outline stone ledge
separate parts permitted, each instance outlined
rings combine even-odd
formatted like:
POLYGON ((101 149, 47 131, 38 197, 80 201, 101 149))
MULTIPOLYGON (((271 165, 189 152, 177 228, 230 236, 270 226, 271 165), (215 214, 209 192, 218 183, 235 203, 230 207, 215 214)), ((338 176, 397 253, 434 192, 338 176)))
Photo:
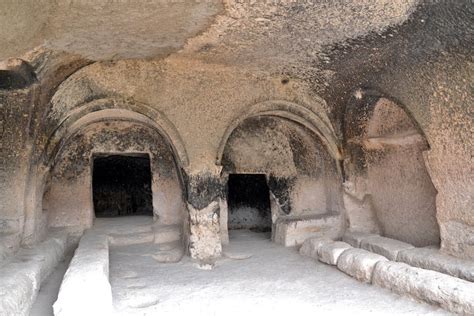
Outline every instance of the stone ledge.
POLYGON ((303 244, 299 250, 299 253, 304 256, 310 257, 317 260, 318 258, 318 252, 319 248, 325 244, 333 242, 333 240, 326 237, 312 237, 314 238, 309 238, 304 241, 303 244))
POLYGON ((474 262, 469 260, 457 258, 446 254, 440 253, 438 249, 430 248, 415 248, 398 252, 397 261, 405 263, 415 267, 431 270, 443 273, 469 281, 474 283, 474 262))
POLYGON ((345 250, 352 248, 350 245, 344 242, 338 241, 334 241, 336 242, 332 242, 321 245, 321 246, 318 250, 318 258, 321 262, 332 265, 336 265, 339 257, 345 250))
POLYGON ((63 279, 57 299, 53 306, 55 315, 79 316, 80 315, 111 315, 113 306, 112 303, 112 293, 109 281, 109 258, 108 239, 107 235, 95 233, 92 231, 87 231, 81 240, 75 254, 63 279))
POLYGON ((111 245, 118 246, 131 245, 144 243, 149 242, 153 242, 154 238, 154 233, 151 231, 144 231, 146 232, 141 232, 129 234, 109 234, 109 241, 111 245))
POLYGON ((289 247, 301 245, 306 239, 313 237, 326 237, 332 239, 339 239, 342 234, 342 218, 340 214, 330 213, 328 214, 320 214, 312 216, 296 217, 291 216, 279 218, 275 225, 275 242, 284 246, 289 247))
POLYGON ((392 261, 396 261, 399 252, 403 250, 411 249, 415 248, 414 246, 404 242, 389 238, 377 236, 372 237, 368 237, 361 240, 360 246, 361 248, 384 256, 392 261))
POLYGON ((365 239, 371 237, 380 237, 379 235, 375 234, 360 232, 346 232, 341 240, 347 243, 356 248, 360 248, 361 242, 365 239))
POLYGON ((28 315, 35 300, 41 284, 50 274, 64 256, 66 249, 68 236, 66 232, 62 231, 57 231, 47 236, 47 239, 36 247, 27 249, 23 248, 12 258, 0 269, 0 309, 4 315, 28 315))
POLYGON ((381 261, 388 261, 388 259, 383 256, 376 254, 370 252, 362 249, 352 248, 344 251, 339 257, 337 261, 337 265, 338 269, 360 281, 368 283, 371 283, 373 271, 377 263, 381 261))
POLYGON ((168 243, 180 241, 182 240, 182 234, 181 232, 182 230, 180 225, 156 225, 153 227, 154 233, 154 238, 153 242, 159 244, 164 243, 168 243))
POLYGON ((403 295, 408 295, 432 304, 438 305, 452 312, 466 314, 474 314, 474 283, 463 280, 437 272, 412 267, 404 263, 385 261, 381 261, 377 263, 373 272, 373 284, 389 289, 394 292, 403 295))

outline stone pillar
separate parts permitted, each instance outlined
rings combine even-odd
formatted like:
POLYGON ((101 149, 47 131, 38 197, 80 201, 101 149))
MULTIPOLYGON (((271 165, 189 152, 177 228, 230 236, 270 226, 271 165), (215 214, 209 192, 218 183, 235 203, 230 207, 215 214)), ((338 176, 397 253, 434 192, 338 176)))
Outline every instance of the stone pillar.
POLYGON ((208 172, 203 172, 196 174, 188 174, 186 178, 187 192, 186 204, 189 212, 190 224, 189 251, 192 258, 205 263, 212 263, 222 254, 222 246, 220 230, 220 205, 223 198, 224 185, 218 175, 208 172))

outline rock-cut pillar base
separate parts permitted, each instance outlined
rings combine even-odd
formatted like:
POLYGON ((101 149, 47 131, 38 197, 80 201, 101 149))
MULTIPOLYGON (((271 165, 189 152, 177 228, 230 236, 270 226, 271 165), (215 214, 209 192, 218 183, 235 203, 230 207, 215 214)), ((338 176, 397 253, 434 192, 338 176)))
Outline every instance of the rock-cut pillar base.
POLYGON ((219 207, 218 201, 214 201, 207 206, 201 209, 197 209, 188 203, 188 207, 190 218, 190 230, 189 249, 191 257, 194 259, 205 262, 212 261, 221 256, 222 248, 220 234, 219 207))
POLYGON ((186 181, 188 189, 187 192, 187 206, 189 213, 190 234, 189 239, 189 253, 192 258, 206 264, 212 264, 217 258, 221 256, 222 250, 220 211, 220 207, 224 189, 221 178, 215 173, 206 172, 192 175, 187 175, 186 181))

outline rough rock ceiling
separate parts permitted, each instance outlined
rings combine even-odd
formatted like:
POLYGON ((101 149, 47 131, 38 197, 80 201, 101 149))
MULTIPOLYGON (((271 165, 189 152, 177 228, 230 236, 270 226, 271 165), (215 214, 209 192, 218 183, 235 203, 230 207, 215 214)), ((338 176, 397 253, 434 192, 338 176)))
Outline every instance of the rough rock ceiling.
POLYGON ((188 39, 207 29, 214 17, 223 8, 220 0, 195 1, 143 0, 132 1, 124 0, 113 1, 91 0, 36 0, 14 1, 0 1, 0 59, 19 56, 37 46, 41 46, 80 55, 93 60, 160 57, 180 49, 188 39))
POLYGON ((389 27, 403 23, 416 8, 418 0, 399 0, 395 1, 387 0, 352 0, 330 1, 322 0, 312 1, 306 0, 248 1, 228 0, 226 4, 224 13, 218 17, 213 25, 206 33, 191 40, 186 47, 186 51, 197 53, 205 59, 225 63, 262 67, 267 70, 280 68, 284 65, 294 68, 304 65, 306 67, 317 59, 324 60, 325 56, 321 53, 324 47, 330 45, 374 32, 381 33, 389 27))
POLYGON ((321 47, 374 32, 381 32, 392 26, 404 22, 416 7, 418 0, 343 0, 337 1, 315 0, 260 0, 256 1, 246 0, 141 0, 133 1, 67 0, 63 1, 47 0, 28 0, 24 1, 1 1, 0 6, 0 59, 19 56, 38 46, 74 53, 93 60, 161 57, 185 47, 182 53, 189 53, 217 62, 272 67, 284 64, 298 66, 320 57, 321 47))

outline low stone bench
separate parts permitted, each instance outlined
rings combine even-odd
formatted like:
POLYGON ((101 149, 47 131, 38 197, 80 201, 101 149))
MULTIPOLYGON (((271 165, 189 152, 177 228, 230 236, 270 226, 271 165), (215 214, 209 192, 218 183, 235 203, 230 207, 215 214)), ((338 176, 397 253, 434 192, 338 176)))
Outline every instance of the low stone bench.
POLYGON ((415 248, 398 252, 397 261, 406 263, 412 266, 440 272, 472 282, 474 282, 474 262, 469 260, 457 258, 446 254, 440 253, 438 249, 434 248, 415 248))
POLYGON ((473 269, 474 263, 467 260, 460 259, 440 253, 438 249, 432 248, 416 248, 411 245, 400 241, 371 234, 354 232, 348 232, 343 237, 344 242, 327 240, 329 238, 310 238, 306 240, 300 250, 300 254, 314 258, 316 253, 319 260, 332 265, 337 264, 338 269, 360 281, 374 284, 388 289, 398 294, 405 295, 436 305, 455 313, 474 315, 474 296, 473 269), (362 248, 354 248, 350 246, 358 246, 362 248))
POLYGON ((86 231, 80 242, 75 254, 63 279, 57 299, 53 306, 55 315, 79 316, 80 315, 111 315, 113 307, 111 286, 109 282, 109 258, 108 235, 97 233, 93 231, 86 231))
POLYGON ((383 256, 376 254, 370 252, 362 249, 355 248, 351 248, 344 251, 339 257, 337 261, 337 265, 338 269, 342 271, 360 281, 368 283, 372 282, 372 277, 373 271, 377 263, 381 261, 388 261, 388 259, 383 256))
POLYGON ((381 261, 376 264, 373 274, 372 283, 379 286, 389 289, 394 292, 403 295, 408 295, 432 304, 438 305, 452 312, 466 314, 470 315, 474 314, 474 283, 470 282, 438 272, 412 267, 404 263, 385 261, 381 261))
POLYGON ((334 241, 336 242, 332 242, 324 244, 318 249, 318 258, 321 262, 332 265, 336 265, 339 257, 345 250, 352 248, 353 247, 344 242, 338 241, 334 241))
POLYGON ((51 274, 59 262, 63 260, 67 245, 68 234, 64 231, 56 231, 47 236, 46 240, 34 248, 20 249, 14 257, 8 259, 4 266, 0 268, 0 311, 5 315, 29 315, 32 306, 36 298, 42 282, 51 274))
POLYGON ((299 252, 301 255, 309 257, 318 260, 318 252, 319 248, 325 244, 333 242, 333 240, 326 237, 312 237, 314 238, 309 238, 305 240, 303 244, 299 250, 299 252))
POLYGON ((329 214, 320 214, 312 216, 292 216, 279 218, 275 224, 275 242, 288 247, 301 245, 306 239, 313 237, 326 237, 332 239, 337 239, 342 236, 343 224, 342 218, 340 214, 331 213, 329 214))
POLYGON ((366 239, 370 237, 380 237, 379 235, 375 234, 360 232, 346 232, 341 240, 347 243, 356 248, 360 248, 360 247, 362 240, 366 239))
POLYGON ((396 261, 399 252, 404 250, 416 248, 412 245, 404 242, 389 238, 377 236, 371 236, 373 237, 368 237, 361 240, 360 244, 360 248, 382 255, 392 261, 396 261))
POLYGON ((128 234, 113 233, 108 235, 110 244, 114 246, 121 246, 139 244, 149 242, 153 242, 154 238, 154 234, 152 230, 148 231, 128 234))

